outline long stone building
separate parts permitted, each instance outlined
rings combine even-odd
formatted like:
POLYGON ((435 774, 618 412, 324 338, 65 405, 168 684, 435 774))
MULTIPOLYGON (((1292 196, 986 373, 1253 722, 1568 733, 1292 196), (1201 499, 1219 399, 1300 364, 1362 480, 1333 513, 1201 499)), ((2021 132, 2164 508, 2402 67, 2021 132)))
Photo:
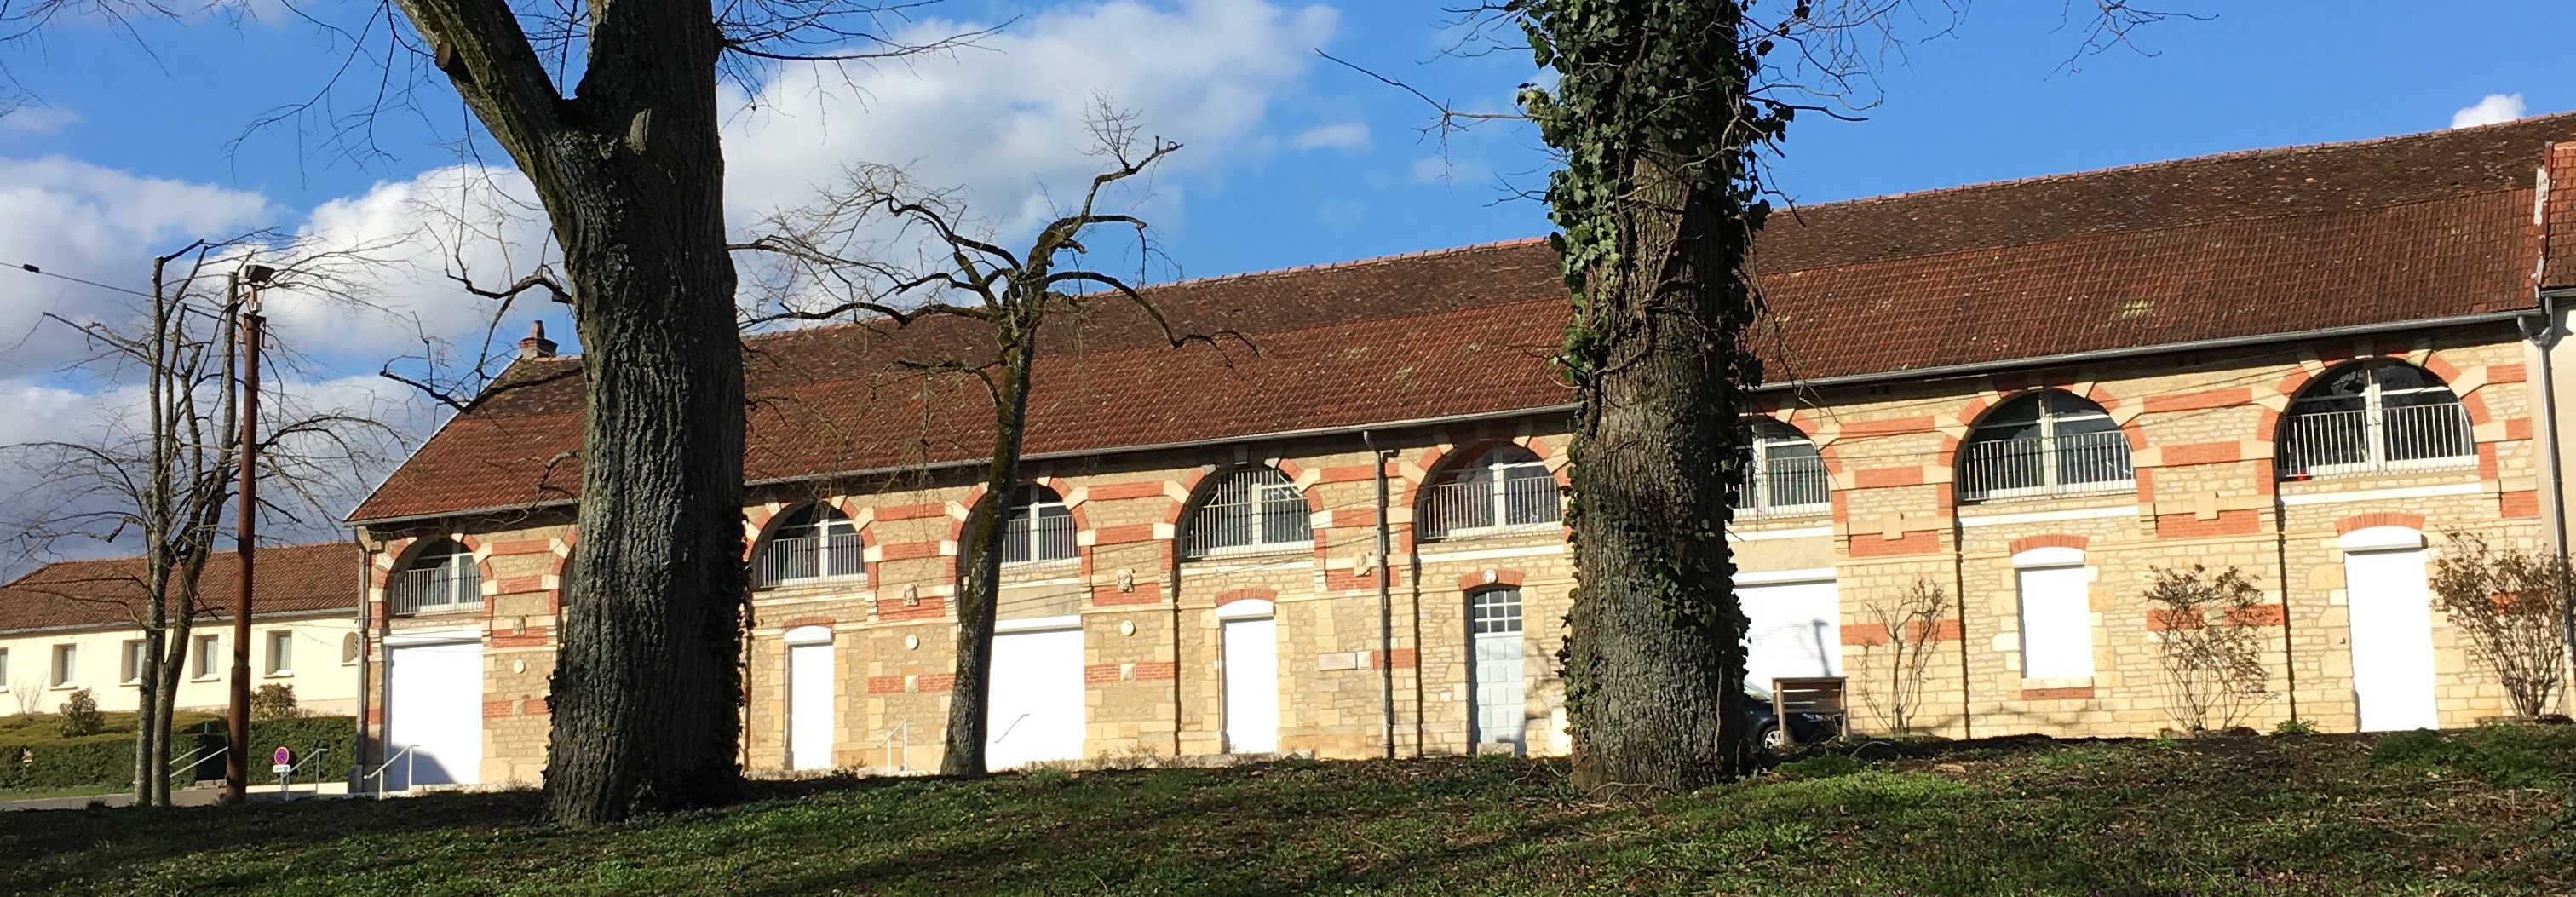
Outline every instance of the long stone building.
MULTIPOLYGON (((2544 548, 2565 528, 2551 379, 2564 377, 2557 298, 2576 283, 2576 141, 2576 115, 2392 139, 2244 153, 1813 206, 1773 217, 1756 260, 1769 306, 1755 482, 1730 533, 1753 633, 1752 678, 1850 674, 1864 729, 1885 728, 1887 631, 1872 612, 1923 586, 1947 596, 1912 722, 1946 736, 2152 734, 2176 722, 2155 661, 2161 623, 2141 595, 2153 567, 2232 566, 2258 584, 2269 687, 2249 723, 2301 718, 2328 730, 2461 726, 2503 711, 2502 693, 2426 599, 2426 570, 2455 532, 2544 548)), ((937 320, 901 330, 867 322, 752 337, 744 556, 754 572, 744 759, 752 770, 934 768, 949 689, 960 525, 978 503, 998 501, 1011 520, 990 726, 995 764, 1280 751, 1342 757, 1568 749, 1556 662, 1573 573, 1560 519, 1571 397, 1547 366, 1568 315, 1555 257, 1543 241, 1525 241, 1158 286, 1146 294, 1182 330, 1244 337, 1173 349, 1132 310, 1105 305, 1053 327, 1037 370, 1026 484, 1003 496, 972 485, 989 437, 980 386, 911 373, 975 339, 937 320)), ((351 518, 375 560, 368 605, 373 723, 434 782, 535 782, 544 765, 548 686, 578 496, 583 367, 532 338, 517 365, 388 480, 351 518)))

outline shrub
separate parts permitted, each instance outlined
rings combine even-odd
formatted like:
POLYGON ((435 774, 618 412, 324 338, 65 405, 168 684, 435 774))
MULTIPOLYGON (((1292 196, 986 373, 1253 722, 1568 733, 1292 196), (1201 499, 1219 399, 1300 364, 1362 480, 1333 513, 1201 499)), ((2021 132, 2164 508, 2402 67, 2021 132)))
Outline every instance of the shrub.
POLYGON ((2576 581, 2567 557, 2515 549, 2496 550, 2477 534, 2451 534, 2452 551, 2437 562, 2430 583, 2436 604, 2466 636, 2465 645, 2472 657, 2500 680, 2517 715, 2532 718, 2546 713, 2561 682, 2559 671, 2566 646, 2566 619, 2576 581))
MULTIPOLYGON (((14 743, 0 743, 0 789, 61 788, 94 786, 131 787, 134 764, 134 740, 129 732, 106 732, 74 738, 17 738, 14 743)), ((293 750, 299 761, 312 757, 295 775, 298 782, 345 780, 354 761, 355 722, 349 717, 307 717, 253 724, 251 736, 254 783, 268 779, 265 765, 268 752, 281 745, 293 750), (313 752, 328 750, 316 758, 313 752)), ((174 759, 194 746, 182 734, 174 759)))
POLYGON ((62 705, 59 721, 59 733, 62 738, 70 739, 99 734, 105 730, 106 722, 90 689, 83 688, 72 692, 62 705))
POLYGON ((292 685, 279 683, 261 685, 251 698, 250 709, 251 719, 255 722, 261 722, 294 719, 302 717, 292 685))
POLYGON ((1891 601, 1875 599, 1862 602, 1861 617, 1875 629, 1861 644, 1858 680, 1872 686, 1858 690, 1860 699, 1874 713, 1887 720, 1895 734, 1904 735, 1912 730, 1941 627, 1951 605, 1944 589, 1925 578, 1891 601))
POLYGON ((2187 568, 2151 568, 2151 584, 2145 593, 2153 618, 2161 624, 2156 636, 2159 664, 2169 696, 2165 706, 2176 722, 2196 733, 2234 728, 2270 697, 2260 626, 2262 591, 2235 566, 2212 575, 2203 565, 2195 564, 2187 568))
POLYGON ((2319 730, 2315 723, 2294 717, 2282 720, 2273 728, 2271 734, 2277 736, 2302 736, 2319 734, 2319 730))

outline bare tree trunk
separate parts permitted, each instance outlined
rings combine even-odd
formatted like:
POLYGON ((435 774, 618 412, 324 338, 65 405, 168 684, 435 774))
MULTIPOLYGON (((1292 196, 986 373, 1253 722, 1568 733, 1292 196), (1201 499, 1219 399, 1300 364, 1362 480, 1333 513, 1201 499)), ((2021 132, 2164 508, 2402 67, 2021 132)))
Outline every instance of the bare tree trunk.
POLYGON ((1736 383, 1759 379, 1741 349, 1753 302, 1734 272, 1743 237, 1718 231, 1737 224, 1669 168, 1671 155, 1647 152, 1633 167, 1623 230, 1637 254, 1629 274, 1590 278, 1596 286, 1582 314, 1597 331, 1622 333, 1609 347, 1600 374, 1583 389, 1573 472, 1573 526, 1580 574, 1568 650, 1569 684, 1581 693, 1575 774, 1582 785, 1633 784, 1690 790, 1734 775, 1748 758, 1743 707, 1745 617, 1731 585, 1734 568, 1724 535, 1740 468, 1724 461, 1741 455, 1743 394, 1736 383))
POLYGON ((614 821, 637 809, 703 806, 730 799, 738 784, 740 677, 736 656, 748 588, 742 558, 743 368, 732 303, 734 272, 725 249, 711 80, 701 110, 641 111, 672 136, 657 147, 666 158, 610 167, 611 182, 594 188, 548 190, 580 308, 589 404, 574 592, 550 693, 553 723, 546 784, 556 817, 569 822, 614 821))
POLYGON ((738 654, 749 589, 742 554, 743 368, 734 301, 736 278, 723 220, 723 174, 715 80, 724 38, 709 0, 651 0, 589 6, 582 81, 562 93, 508 5, 498 0, 399 0, 461 97, 535 185, 563 254, 584 351, 588 407, 573 587, 550 691, 552 726, 545 785, 554 818, 575 826, 616 821, 638 810, 703 806, 727 801, 738 791, 741 683, 738 654))
POLYGON ((552 732, 545 786, 556 818, 578 824, 620 819, 639 809, 699 807, 731 800, 739 785, 740 636, 748 586, 742 555, 743 364, 735 322, 735 270, 726 248, 714 73, 718 42, 712 13, 704 2, 677 2, 605 20, 579 101, 586 108, 533 145, 520 148, 552 219, 578 306, 589 408, 571 611, 551 684, 552 732), (694 38, 668 46, 612 34, 618 25, 694 38), (667 54, 685 57, 685 64, 641 64, 623 54, 667 54), (595 85, 603 66, 627 71, 630 77, 595 85))
POLYGON ((985 498, 969 516, 966 558, 971 562, 958 595, 955 677, 951 689, 941 774, 976 778, 987 774, 986 752, 992 643, 996 622, 1002 544, 1009 505, 1020 480, 1020 453, 1024 441, 1031 368, 1036 352, 1036 333, 1008 326, 997 329, 1005 364, 995 381, 997 425, 995 451, 986 471, 985 498))

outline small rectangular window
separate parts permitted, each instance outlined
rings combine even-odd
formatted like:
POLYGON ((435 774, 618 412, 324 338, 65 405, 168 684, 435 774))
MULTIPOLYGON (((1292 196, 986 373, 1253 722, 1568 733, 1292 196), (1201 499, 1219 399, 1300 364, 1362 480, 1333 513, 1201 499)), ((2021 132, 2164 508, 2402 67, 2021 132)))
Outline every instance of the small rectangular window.
POLYGON ((123 645, 120 681, 127 684, 141 683, 146 662, 146 644, 142 639, 125 640, 123 645))
POLYGON ((0 692, 5 692, 9 690, 8 664, 9 656, 8 650, 0 647, 0 692))
POLYGON ((220 642, 218 635, 203 635, 197 637, 194 647, 194 677, 201 680, 216 678, 220 674, 219 651, 220 642))
POLYGON ((292 632, 287 630, 277 630, 268 634, 265 671, 270 675, 281 675, 291 672, 292 632))
POLYGON ((2088 678, 2094 675, 2091 623, 2088 592, 2088 568, 2079 566, 2021 569, 2018 573, 2020 598, 2023 677, 2038 679, 2088 678))
POLYGON ((77 650, 75 645, 64 644, 55 646, 53 650, 53 668, 51 672, 51 684, 55 686, 69 686, 76 681, 77 650))

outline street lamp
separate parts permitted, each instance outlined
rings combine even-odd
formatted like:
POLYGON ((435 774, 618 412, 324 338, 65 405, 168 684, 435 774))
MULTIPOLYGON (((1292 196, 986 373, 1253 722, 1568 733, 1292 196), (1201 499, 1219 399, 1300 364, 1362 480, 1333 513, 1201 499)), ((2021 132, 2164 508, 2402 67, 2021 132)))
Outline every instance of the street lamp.
POLYGON ((241 457, 237 535, 239 582, 234 624, 234 647, 228 720, 229 748, 226 767, 226 801, 246 801, 249 776, 249 735, 251 628, 256 510, 257 423, 259 391, 259 368, 263 319, 258 312, 260 292, 275 282, 276 270, 266 265, 247 264, 234 277, 234 293, 245 283, 252 289, 242 308, 241 324, 244 344, 244 359, 240 403, 242 422, 239 451, 241 457))

